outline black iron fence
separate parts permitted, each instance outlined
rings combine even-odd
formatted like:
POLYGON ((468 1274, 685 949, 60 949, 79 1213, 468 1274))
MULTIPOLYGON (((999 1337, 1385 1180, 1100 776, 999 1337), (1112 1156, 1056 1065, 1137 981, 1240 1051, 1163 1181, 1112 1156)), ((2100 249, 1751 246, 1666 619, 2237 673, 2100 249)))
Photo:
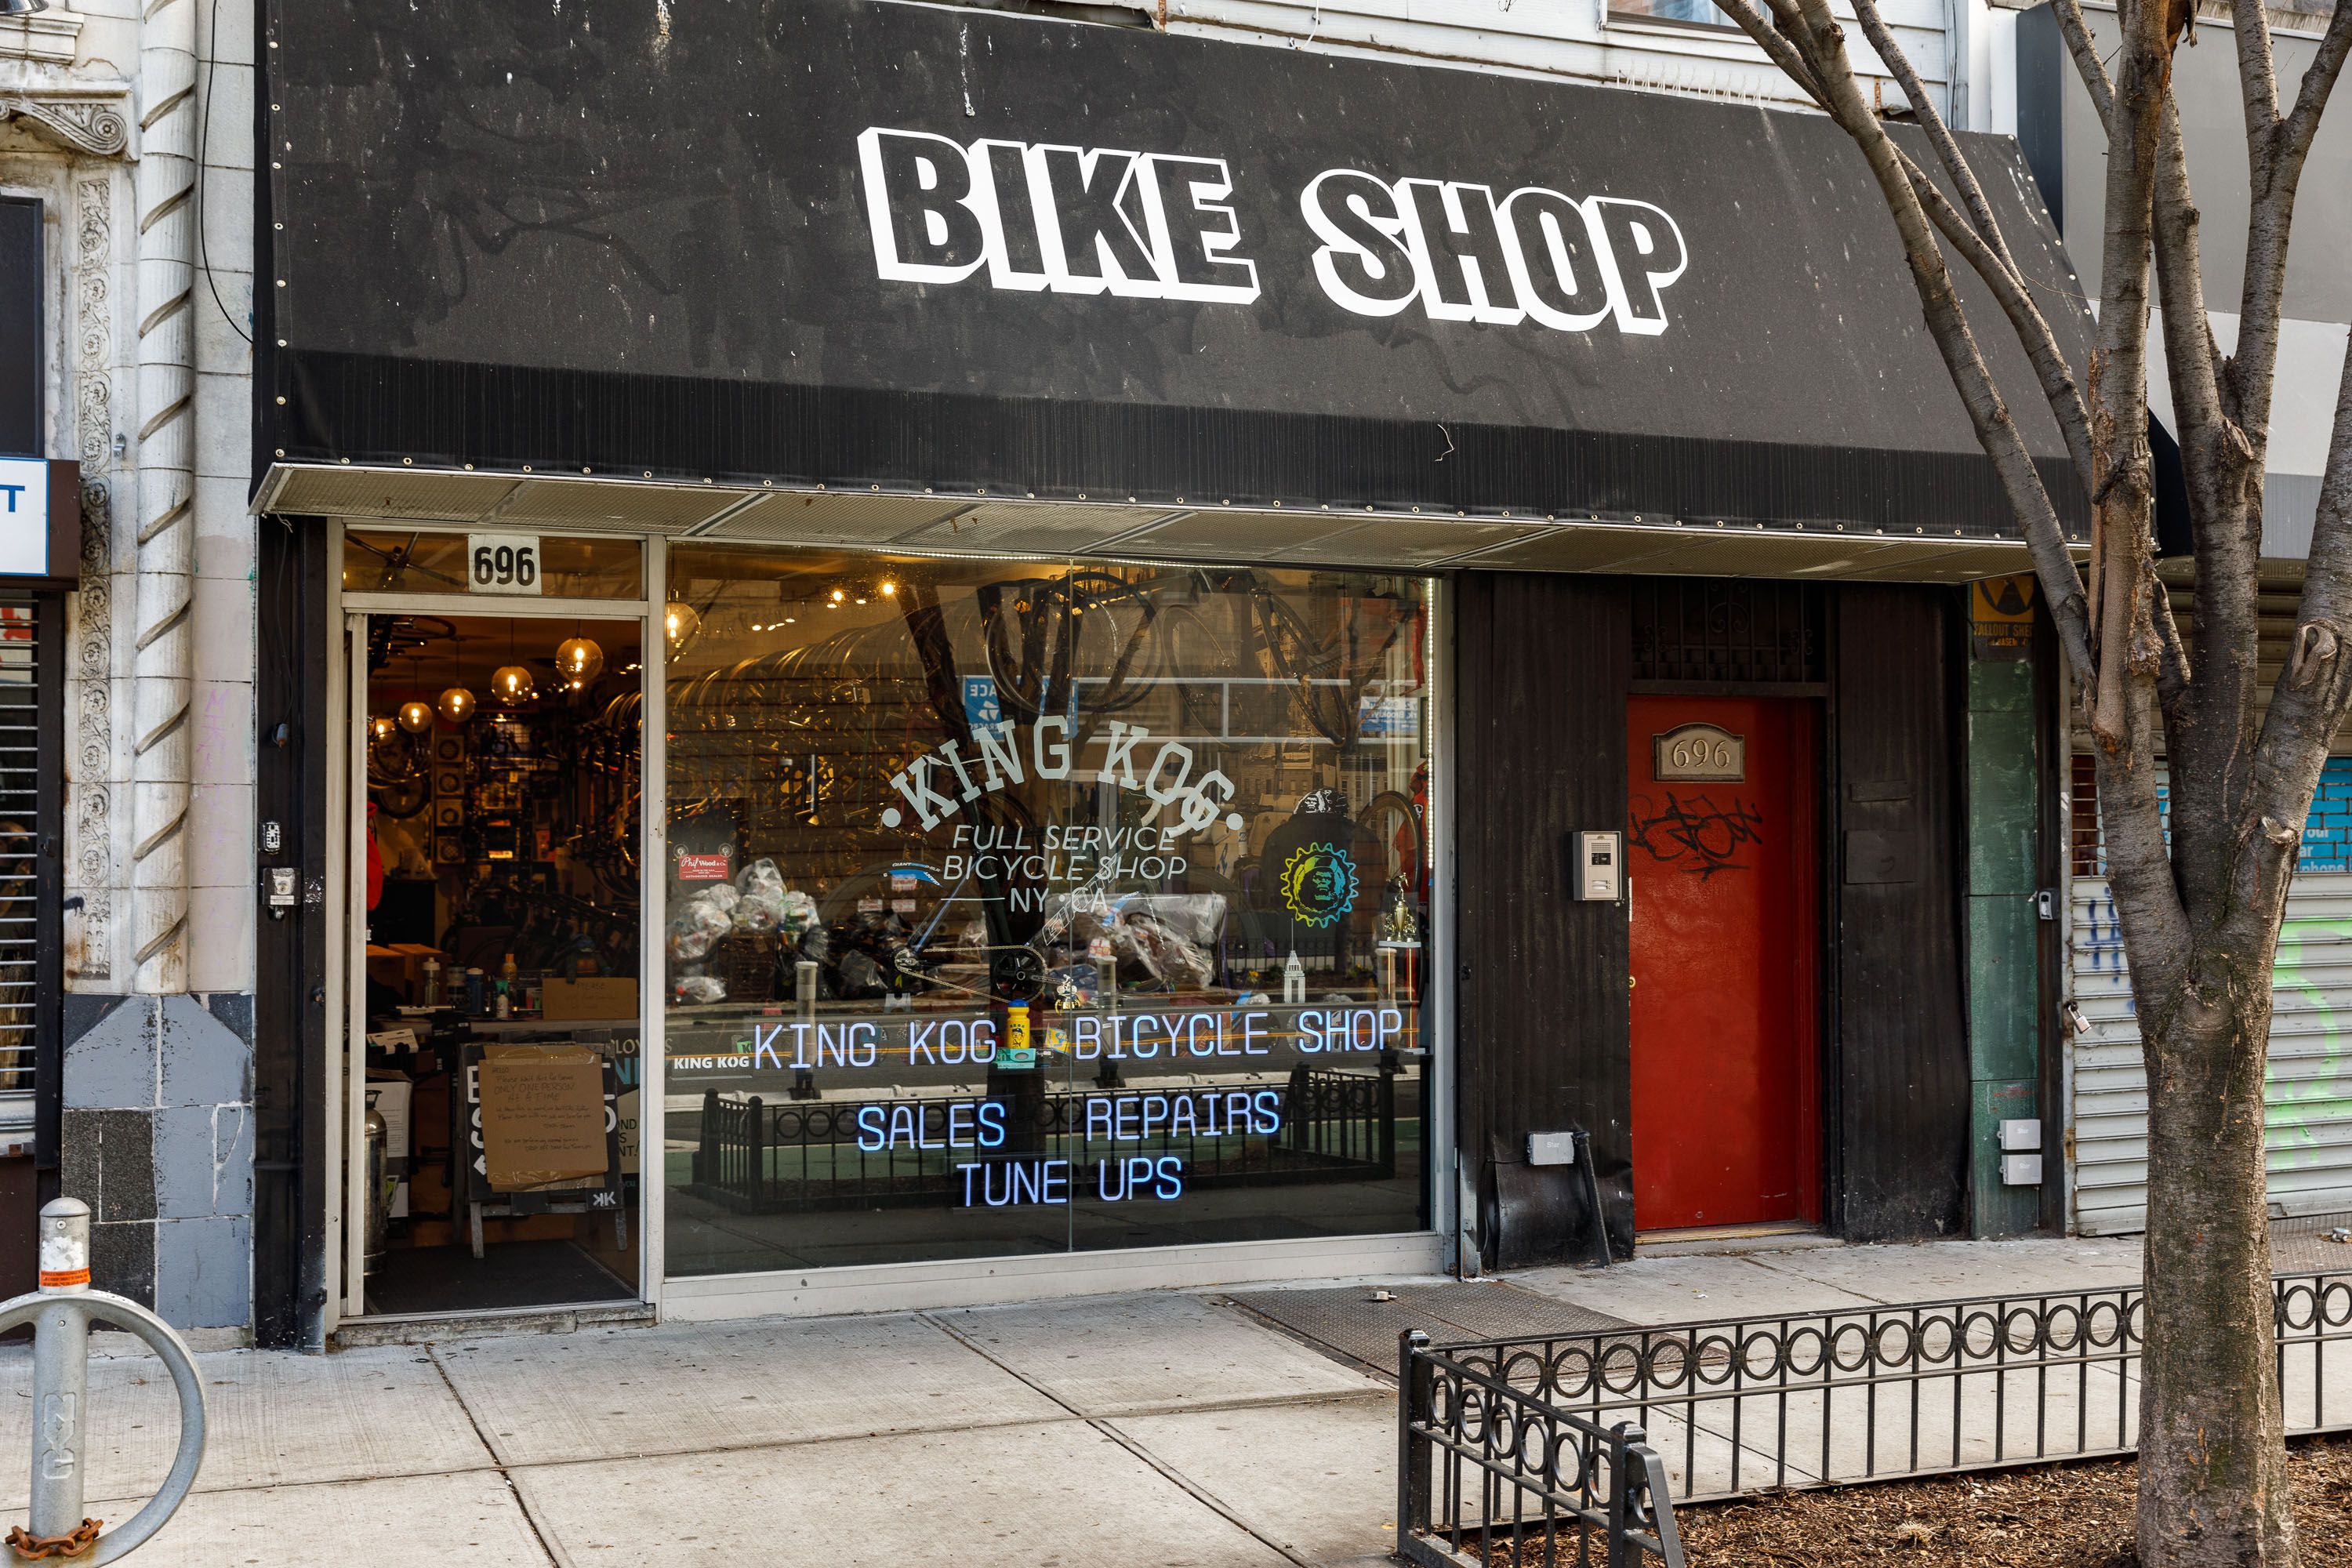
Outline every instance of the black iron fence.
MULTIPOLYGON (((1600 1431, 1636 1432, 1664 1466, 1657 1507, 1817 1486, 2132 1453, 2136 1450, 2144 1300, 2138 1288, 1722 1320, 1667 1327, 1533 1337, 1455 1345, 1426 1353, 1462 1373, 1461 1388, 1510 1391, 1512 1411, 1540 1410, 1600 1431)), ((2290 1434, 2352 1430, 2352 1272, 2285 1276, 2275 1280, 2276 1369, 2290 1434)), ((1410 1387, 1402 1392, 1408 1430, 1423 1421, 1448 1444, 1486 1452, 1496 1402, 1433 1404, 1410 1387)))
POLYGON ((1639 1426, 1623 1421, 1608 1424, 1561 1408, 1496 1374, 1492 1364, 1430 1346, 1428 1335, 1417 1331, 1402 1335, 1400 1361, 1398 1542, 1401 1556, 1425 1568, 1637 1568, 1648 1556, 1684 1568, 1665 1466, 1639 1426))
POLYGON ((1398 1173, 1397 1076, 1390 1071, 1351 1072, 1299 1066, 1280 1090, 1223 1086, 1153 1092, 1151 1119, 1112 1120, 1106 1108, 1139 1099, 1135 1091, 1072 1090, 993 1098, 944 1097, 877 1100, 779 1100, 706 1092, 688 1191, 740 1212, 774 1213, 849 1207, 940 1205, 959 1201, 968 1186, 961 1166, 1003 1158, 1044 1156, 1084 1163, 1115 1142, 1118 1154, 1181 1157, 1188 1187, 1390 1179, 1398 1173))

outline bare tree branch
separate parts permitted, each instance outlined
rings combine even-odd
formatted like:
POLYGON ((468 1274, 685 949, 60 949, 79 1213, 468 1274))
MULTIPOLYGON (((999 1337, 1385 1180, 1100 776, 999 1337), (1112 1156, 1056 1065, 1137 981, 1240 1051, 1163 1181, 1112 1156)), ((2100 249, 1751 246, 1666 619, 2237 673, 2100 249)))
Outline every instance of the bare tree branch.
POLYGON ((2258 457, 2266 447, 2291 226, 2301 177, 2323 113, 2352 47, 2352 7, 2339 4, 2299 86, 2295 105, 2284 121, 2278 118, 2266 22, 2257 43, 2250 42, 2241 23, 2240 68, 2248 121, 2250 205, 2239 338, 2227 378, 2231 416, 2247 432, 2258 457))
POLYGON ((2077 0, 2051 0, 2053 13, 2059 24, 2063 38, 2089 94, 2103 127, 2113 127, 2113 86, 2090 35, 2077 0))
POLYGON ((2068 447, 2086 495, 2092 485, 2092 458, 2087 410, 2074 375, 2043 314, 2031 298, 2016 268, 2003 261, 1907 154, 1901 154, 1916 192, 1937 228, 1990 289, 2023 347, 2068 447))
POLYGON ((2157 690, 2159 705, 2168 719, 2189 690, 2190 683, 2189 668, 2171 606, 2169 592, 2161 580, 2151 574, 2148 582, 2151 597, 2149 611, 2161 647, 2157 690))
POLYGON ((2261 0, 2232 0, 2232 24, 2240 71, 2241 97, 2250 156, 2259 161, 2263 147, 2272 134, 2278 120, 2272 42, 2265 8, 2261 0))
MULTIPOLYGON (((2332 663, 2352 676, 2352 354, 2347 354, 2339 384, 2338 399, 2315 511, 2296 632, 2264 721, 2261 748, 2266 774, 2284 738, 2295 733, 2313 705, 2326 695, 2322 676, 2332 663)), ((2331 712, 2322 737, 2331 735, 2343 716, 2340 709, 2331 712)))
POLYGON ((2255 577, 2259 539, 2248 541, 2242 529, 2245 444, 2222 411, 2219 362, 2201 288, 2201 217, 2189 191, 2178 112, 2167 95, 2160 123, 2150 230, 2176 435, 2179 440, 2198 563, 2193 617, 2197 689, 2186 703, 2166 703, 2168 751, 2181 765, 2176 789, 2194 797, 2210 790, 2215 811, 2228 814, 2240 801, 2251 762, 2251 694, 2256 676, 2255 577))
POLYGON ((2284 128, 2298 164, 2312 145, 2327 100, 2352 49, 2352 9, 2339 2, 2331 14, 2329 25, 2299 87, 2296 104, 2287 116, 2284 128))
POLYGON ((1731 16, 1788 77, 1826 111, 1826 99, 1817 82, 1812 67, 1784 35, 1758 8, 1752 0, 1717 0, 1717 8, 1731 16))
MULTIPOLYGON (((1917 169, 1895 146, 1862 93, 1843 45, 1843 33, 1822 0, 1769 0, 1784 41, 1801 53, 1832 117, 1860 146, 1895 220, 1930 331, 2022 530, 2062 641, 2081 685, 2091 687, 2099 669, 2091 647, 2088 602, 2049 494, 1971 333, 1936 235, 1910 177, 1917 169)), ((1769 28, 1750 4, 1731 14, 1759 46, 1778 57, 1769 28)))
POLYGON ((2218 382, 2219 356, 2212 341, 2202 289, 2200 233, 2201 218, 2189 188, 2178 114, 2168 92, 2160 110, 2151 231, 2176 423, 2182 430, 2200 431, 2222 418, 2218 382))
POLYGON ((1972 234, 1956 229, 1949 202, 1906 154, 1904 161, 1932 219, 1992 290, 2032 363, 2087 492, 2092 467, 2087 413, 2074 377, 2042 312, 2032 302, 2022 276, 1974 171, 1901 45, 1886 26, 1874 0, 1854 0, 1856 14, 1866 37, 1903 88, 1922 129, 1974 224, 1972 234))
MULTIPOLYGON (((2322 479, 2296 626, 2286 663, 2276 682, 2256 750, 2255 782, 2247 813, 2250 819, 2300 823, 2326 760, 2329 743, 2352 703, 2352 355, 2347 355, 2339 388, 2329 448, 2322 479)), ((2292 873, 2289 865, 2268 872, 2273 881, 2292 873)))
POLYGON ((1911 104, 1913 112, 1979 233, 2004 268, 2013 274, 2018 270, 1983 191, 1952 134, 1905 52, 1883 19, 1874 0, 1853 0, 1856 16, 1869 42, 1895 76, 1911 104))

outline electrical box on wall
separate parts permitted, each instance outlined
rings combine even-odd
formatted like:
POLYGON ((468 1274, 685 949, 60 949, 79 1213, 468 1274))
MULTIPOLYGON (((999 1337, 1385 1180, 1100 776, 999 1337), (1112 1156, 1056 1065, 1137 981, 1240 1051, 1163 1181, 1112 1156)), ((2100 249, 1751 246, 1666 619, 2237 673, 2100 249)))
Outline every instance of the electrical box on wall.
POLYGON ((2004 1185, 2013 1186, 2038 1185, 2042 1182, 2042 1155, 2037 1152, 2003 1154, 2001 1161, 2001 1178, 2004 1185))
POLYGON ((2042 1123, 2035 1119, 2004 1119, 1998 1123, 1999 1148, 2005 1152, 2032 1152, 2042 1149, 2042 1123))
POLYGON ((1622 897, 1622 835, 1616 831, 1584 831, 1576 835, 1577 900, 1584 901, 1616 902, 1622 897))
POLYGON ((1575 1160, 1574 1140, 1576 1135, 1571 1131, 1529 1132, 1526 1139, 1526 1156, 1528 1164, 1539 1166, 1573 1164, 1575 1160))

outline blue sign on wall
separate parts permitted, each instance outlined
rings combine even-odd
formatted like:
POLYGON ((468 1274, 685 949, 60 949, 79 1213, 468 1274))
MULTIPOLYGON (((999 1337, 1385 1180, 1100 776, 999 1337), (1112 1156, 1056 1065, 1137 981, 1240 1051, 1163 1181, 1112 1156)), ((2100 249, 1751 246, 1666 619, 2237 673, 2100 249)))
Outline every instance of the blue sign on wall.
POLYGON ((975 729, 996 724, 1003 720, 994 679, 988 676, 967 676, 962 679, 963 706, 968 725, 975 729))

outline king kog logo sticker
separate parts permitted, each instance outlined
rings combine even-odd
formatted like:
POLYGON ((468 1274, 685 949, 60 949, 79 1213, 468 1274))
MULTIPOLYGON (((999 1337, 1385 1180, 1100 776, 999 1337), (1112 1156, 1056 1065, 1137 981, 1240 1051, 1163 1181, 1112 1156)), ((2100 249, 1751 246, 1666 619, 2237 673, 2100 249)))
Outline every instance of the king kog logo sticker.
MULTIPOLYGON (((885 827, 898 827, 910 812, 925 832, 935 831, 980 796, 1033 778, 1057 782, 1088 774, 1069 738, 1070 721, 1047 714, 1034 721, 1024 745, 1014 724, 1008 721, 971 727, 974 755, 965 756, 959 741, 950 740, 921 754, 888 781, 906 805, 886 807, 879 819, 885 827)), ((1097 742, 1104 751, 1092 782, 1141 794, 1153 803, 1144 823, 1158 824, 1165 812, 1174 816, 1161 835, 1170 837, 1197 833, 1223 817, 1228 828, 1239 830, 1244 818, 1227 810, 1236 787, 1222 771, 1212 767, 1195 776, 1196 757, 1192 748, 1176 740, 1154 741, 1147 728, 1110 720, 1097 742)))
MULTIPOLYGON (((934 133, 872 126, 856 138, 860 175, 877 277, 889 281, 948 286, 983 277, 997 290, 1248 304, 1261 297, 1261 274, 1234 203, 1241 174, 1223 158, 981 138, 968 144, 934 133)), ((1310 259, 1313 280, 1328 300, 1352 314, 1384 318, 1417 306, 1428 319, 1584 332, 1611 322, 1625 335, 1660 335, 1669 327, 1664 292, 1684 274, 1689 258, 1678 224, 1664 209, 1642 200, 1422 178, 1388 179, 1341 167, 1316 174, 1291 204, 1318 244, 1310 259)))
POLYGON ((1328 843, 1309 843, 1294 851, 1280 871, 1279 885, 1284 905, 1301 923, 1318 930, 1331 925, 1352 910, 1360 887, 1353 859, 1345 850, 1328 843))

